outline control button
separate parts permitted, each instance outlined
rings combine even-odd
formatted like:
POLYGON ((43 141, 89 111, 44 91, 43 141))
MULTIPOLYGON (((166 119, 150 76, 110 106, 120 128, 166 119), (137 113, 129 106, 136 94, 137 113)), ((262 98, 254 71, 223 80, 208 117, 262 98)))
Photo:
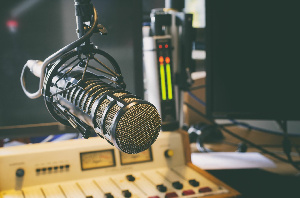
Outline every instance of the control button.
POLYGON ((54 170, 57 170, 58 168, 58 166, 54 166, 54 170))
POLYGON ((192 195, 196 193, 192 190, 186 190, 182 192, 182 195, 188 196, 186 195, 192 195))
POLYGON ((93 198, 93 196, 91 195, 87 195, 86 198, 93 198))
POLYGON ((70 165, 65 165, 66 170, 67 169, 70 168, 70 165))
POLYGON ((52 167, 48 167, 48 171, 52 171, 53 168, 52 167))
POLYGON ((25 173, 24 169, 20 168, 16 170, 16 176, 18 177, 22 177, 26 174, 25 173))
POLYGON ((36 171, 36 173, 38 173, 42 170, 38 168, 37 168, 36 171))
POLYGON ((174 155, 174 151, 170 149, 166 150, 164 154, 165 154, 165 157, 169 158, 173 156, 174 155))
POLYGON ((171 193, 166 193, 165 198, 174 198, 178 197, 177 193, 175 192, 169 192, 171 193))
POLYGON ((126 177, 128 181, 132 181, 131 182, 135 181, 135 177, 132 175, 127 175, 126 177))
POLYGON ((161 198, 158 196, 149 196, 151 197, 147 197, 150 198, 161 198))
POLYGON ((131 192, 127 190, 123 190, 122 193, 125 198, 130 198, 132 196, 131 192))
POLYGON ((201 187, 203 188, 199 188, 199 193, 210 192, 213 190, 209 187, 201 187))
POLYGON ((176 181, 172 183, 172 186, 176 189, 182 189, 183 188, 183 184, 178 181, 176 181))
POLYGON ((193 179, 191 179, 190 181, 189 179, 189 184, 193 186, 194 187, 198 187, 199 186, 199 182, 197 180, 193 179))
POLYGON ((110 193, 106 193, 104 196, 104 198, 114 198, 114 196, 110 193))
POLYGON ((48 168, 42 168, 42 170, 44 173, 47 169, 48 168))
POLYGON ((158 185, 156 187, 159 192, 166 192, 167 191, 167 187, 162 184, 158 185))
POLYGON ((61 166, 58 167, 62 170, 64 167, 62 164, 61 166))

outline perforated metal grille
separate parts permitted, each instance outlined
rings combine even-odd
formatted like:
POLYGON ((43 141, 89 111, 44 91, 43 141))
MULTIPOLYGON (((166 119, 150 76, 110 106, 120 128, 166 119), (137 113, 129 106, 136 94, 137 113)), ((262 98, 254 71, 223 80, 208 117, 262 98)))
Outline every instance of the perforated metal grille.
POLYGON ((104 112, 107 106, 109 105, 110 101, 111 100, 105 99, 98 108, 96 115, 97 115, 96 117, 96 121, 99 127, 100 125, 101 127, 101 119, 104 112))
POLYGON ((110 134, 111 125, 113 124, 113 120, 115 116, 121 108, 119 105, 116 104, 112 106, 109 111, 106 118, 105 123, 105 128, 107 132, 108 133, 110 134))
POLYGON ((108 92, 110 90, 103 90, 105 91, 100 90, 94 93, 97 94, 98 94, 89 105, 88 108, 88 112, 87 112, 90 116, 92 109, 92 107, 96 100, 101 97, 104 93, 108 92))
POLYGON ((91 106, 95 100, 91 98, 94 96, 98 94, 99 96, 99 97, 105 92, 107 91, 104 88, 100 87, 96 87, 92 89, 91 90, 88 95, 85 103, 83 106, 83 109, 87 114, 89 110, 92 106, 91 106), (86 106, 89 104, 90 104, 90 106, 86 106))
POLYGON ((101 88, 101 85, 97 85, 96 83, 91 83, 86 89, 83 95, 80 100, 79 107, 79 108, 84 109, 86 109, 82 107, 87 104, 84 104, 84 101, 86 100, 84 100, 88 94, 92 92, 93 90, 101 88))
POLYGON ((120 119, 117 124, 115 134, 115 140, 118 147, 124 152, 132 154, 141 152, 147 149, 154 143, 158 136, 160 130, 161 124, 161 120, 160 116, 155 107, 151 105, 147 104, 136 104, 126 111, 120 119))
POLYGON ((120 97, 127 94, 123 92, 124 93, 114 93, 113 95, 117 97, 120 97))
POLYGON ((136 98, 124 98, 123 100, 128 103, 133 102, 131 101, 139 100, 136 98))

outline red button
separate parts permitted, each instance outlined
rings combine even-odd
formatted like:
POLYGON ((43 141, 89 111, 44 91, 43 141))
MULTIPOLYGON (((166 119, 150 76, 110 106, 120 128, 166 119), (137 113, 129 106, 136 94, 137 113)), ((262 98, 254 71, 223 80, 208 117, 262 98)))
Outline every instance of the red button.
POLYGON ((161 198, 158 196, 150 196, 152 197, 147 197, 150 198, 161 198))
POLYGON ((170 192, 169 194, 168 192, 165 196, 165 198, 177 198, 178 196, 176 192, 170 192))
POLYGON ((182 195, 191 195, 196 193, 192 190, 186 190, 182 192, 182 195))
POLYGON ((203 192, 201 193, 206 192, 210 192, 213 190, 209 187, 201 187, 203 188, 199 188, 199 193, 200 193, 203 192))

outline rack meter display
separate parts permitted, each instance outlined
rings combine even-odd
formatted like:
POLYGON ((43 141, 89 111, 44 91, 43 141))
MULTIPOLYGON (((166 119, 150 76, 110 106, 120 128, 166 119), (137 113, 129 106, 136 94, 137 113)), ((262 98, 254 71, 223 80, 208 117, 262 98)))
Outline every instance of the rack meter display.
POLYGON ((149 149, 146 150, 137 154, 129 154, 122 152, 120 152, 120 160, 122 165, 127 165, 132 164, 145 162, 149 162, 153 160, 152 156, 152 152, 150 147, 149 149))
POLYGON ((114 151, 112 148, 111 150, 107 150, 95 151, 80 153, 81 166, 82 170, 87 170, 101 168, 107 167, 111 167, 116 166, 115 159, 114 151))

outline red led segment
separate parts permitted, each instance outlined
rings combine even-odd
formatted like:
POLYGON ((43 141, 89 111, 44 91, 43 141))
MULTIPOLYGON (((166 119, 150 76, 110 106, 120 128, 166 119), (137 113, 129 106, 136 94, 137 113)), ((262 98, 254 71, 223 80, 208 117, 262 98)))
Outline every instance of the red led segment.
POLYGON ((162 49, 162 45, 159 45, 159 48, 162 49))
POLYGON ((194 191, 190 189, 191 190, 186 190, 182 192, 182 195, 192 195, 196 193, 194 191))
POLYGON ((210 192, 213 190, 209 187, 201 187, 203 188, 199 188, 199 193, 210 192))
POLYGON ((165 44, 165 48, 168 48, 168 44, 165 44))
POLYGON ((6 23, 7 27, 18 27, 18 22, 15 20, 8 20, 6 23))
POLYGON ((160 56, 159 58, 159 62, 162 63, 164 62, 164 60, 163 56, 160 56))
POLYGON ((166 57, 165 60, 168 65, 170 62, 170 58, 168 57, 166 57))

